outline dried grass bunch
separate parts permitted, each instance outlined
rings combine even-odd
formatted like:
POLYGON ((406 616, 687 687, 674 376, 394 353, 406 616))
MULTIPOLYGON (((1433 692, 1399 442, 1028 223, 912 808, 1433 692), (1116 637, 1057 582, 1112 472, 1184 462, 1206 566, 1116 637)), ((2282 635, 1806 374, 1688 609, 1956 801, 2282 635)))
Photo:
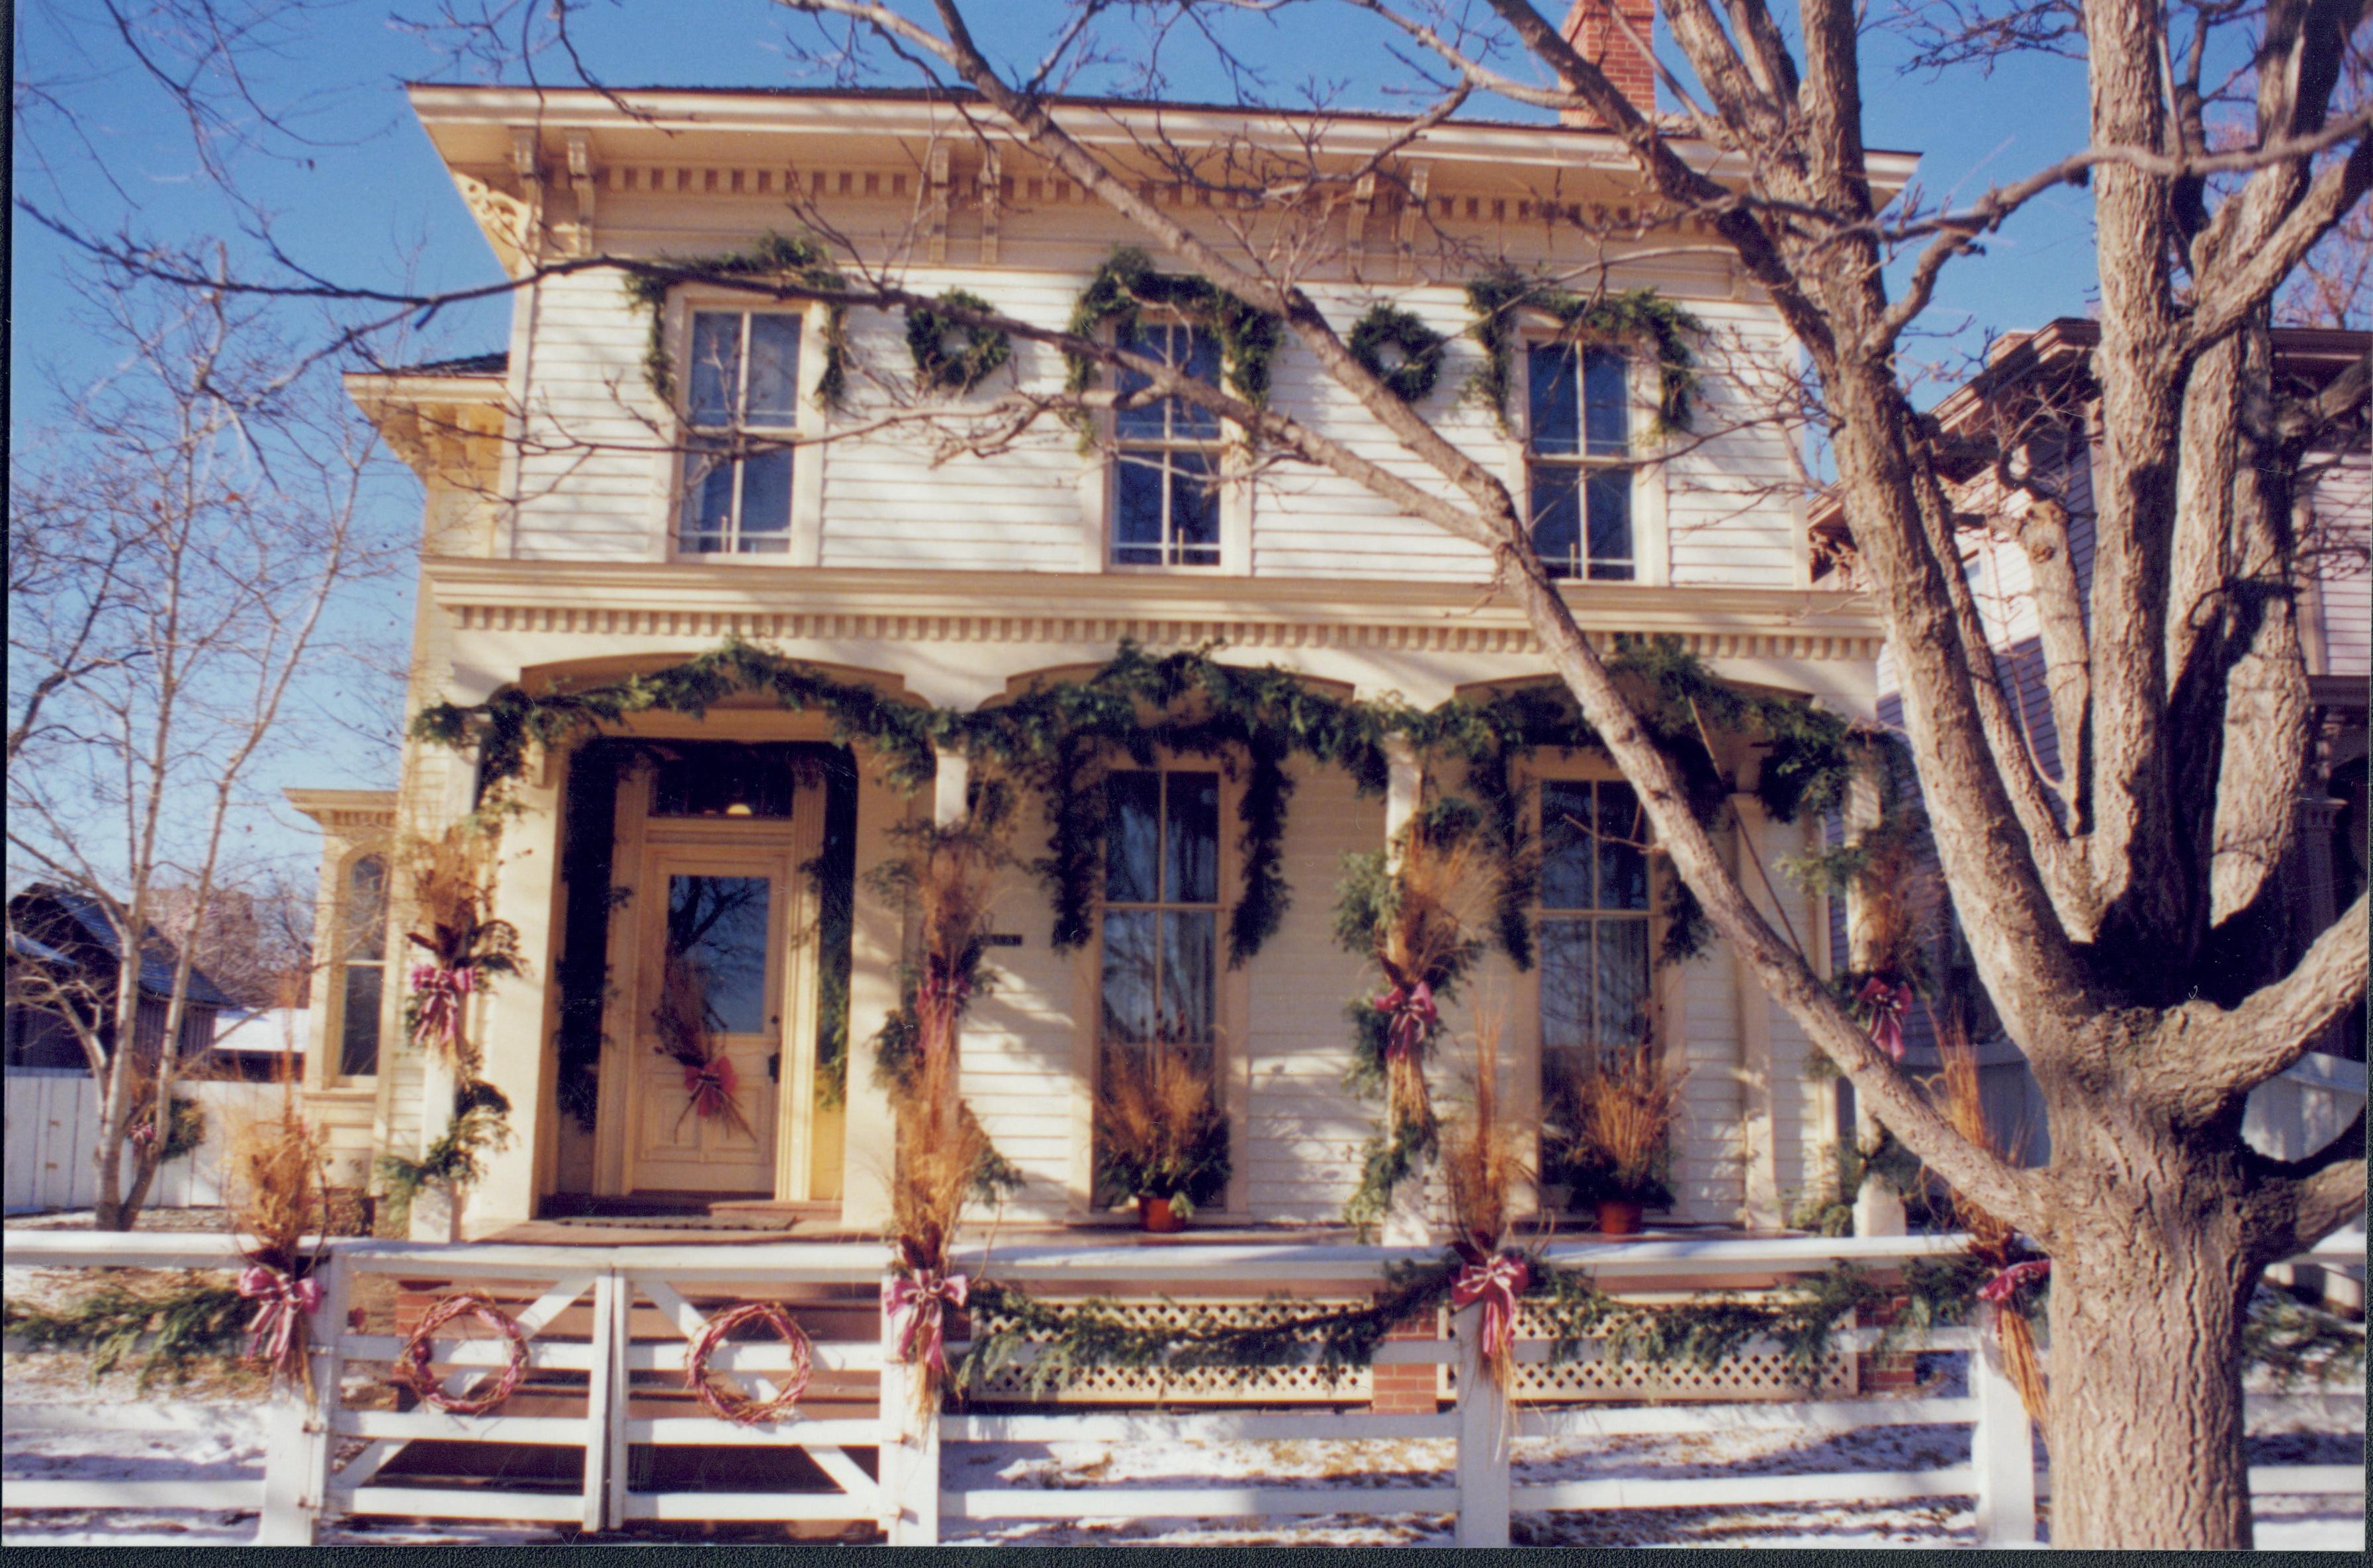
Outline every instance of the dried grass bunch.
MULTIPOLYGON (((1935 1015, 1934 1022, 1942 1069, 1936 1084, 1940 1110, 1951 1126, 1973 1145, 2005 1158, 2005 1147, 1992 1125, 1983 1102, 1981 1073, 1965 1016, 1958 1006, 1948 1006, 1935 1015)), ((2025 1314, 2007 1305, 1994 1311, 1996 1333, 2006 1374, 2018 1390, 2031 1421, 2043 1423, 2048 1385, 2032 1329, 2025 1314)), ((1969 1253, 1999 1273, 2029 1256, 2019 1242, 2016 1227, 1947 1187, 1947 1207, 1954 1224, 1970 1235, 1969 1253)))
POLYGON ((1225 1121, 1219 1106, 1212 1073, 1186 1051, 1158 1043, 1143 1050, 1117 1050, 1108 1055, 1097 1094, 1099 1201, 1108 1205, 1134 1196, 1170 1199, 1175 1211, 1186 1215, 1222 1194, 1230 1169, 1225 1121))
POLYGON ((1667 1178, 1671 1134, 1682 1117, 1686 1070, 1669 1069, 1660 1052, 1646 1047, 1612 1053, 1595 1073, 1568 1087, 1561 1110, 1566 1134, 1565 1162, 1571 1172, 1576 1197, 1638 1202, 1651 1206, 1671 1201, 1667 1178))
POLYGON ((233 1229, 249 1261, 293 1277, 301 1276, 312 1262, 302 1243, 307 1234, 323 1223, 326 1186, 321 1138, 289 1095, 276 1112, 241 1128, 233 1139, 232 1160, 239 1201, 232 1213, 233 1229))
POLYGON ((405 1012, 406 1033, 425 1050, 450 1060, 465 1081, 476 1078, 480 1056, 462 1028, 463 999, 487 977, 520 973, 517 930, 508 922, 493 918, 497 835, 494 829, 473 815, 453 822, 437 836, 413 836, 401 849, 416 923, 404 939, 427 955, 413 971, 405 1012))
POLYGON ((1431 1130, 1436 1123, 1424 1069, 1427 1048, 1439 1027, 1431 1015, 1434 1003, 1447 999, 1485 948, 1479 930, 1496 906, 1502 869, 1470 816, 1439 811, 1421 814, 1402 834, 1395 859, 1357 867, 1338 917, 1338 928, 1363 927, 1370 955, 1392 989, 1371 1007, 1385 1015, 1422 994, 1426 1024, 1404 1024, 1403 1047, 1380 1049, 1385 1090, 1387 1128, 1431 1130))
POLYGON ((1482 1252, 1497 1251, 1506 1237, 1511 1193, 1516 1182, 1529 1175, 1511 1128, 1507 1125, 1499 1096, 1500 1042, 1504 1020, 1497 1012, 1479 1008, 1473 1054, 1468 1065, 1471 1091, 1467 1109, 1450 1117, 1444 1139, 1444 1172, 1456 1232, 1482 1252))

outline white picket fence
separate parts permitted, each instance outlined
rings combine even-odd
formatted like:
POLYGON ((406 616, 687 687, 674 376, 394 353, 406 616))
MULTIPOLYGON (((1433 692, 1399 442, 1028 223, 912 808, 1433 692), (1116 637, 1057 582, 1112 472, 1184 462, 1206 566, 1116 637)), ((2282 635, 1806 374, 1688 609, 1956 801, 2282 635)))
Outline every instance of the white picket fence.
MULTIPOLYGON (((90 1208, 97 1199, 98 1176, 92 1162, 99 1106, 99 1084, 89 1073, 76 1070, 12 1069, 0 1081, 6 1111, 5 1206, 7 1213, 90 1208)), ((194 1153, 169 1162, 158 1173, 147 1202, 157 1208, 212 1207, 226 1203, 225 1175, 239 1129, 277 1110, 284 1090, 273 1083, 206 1080, 181 1082, 174 1093, 196 1103, 205 1119, 205 1135, 194 1153)))
MULTIPOLYGON (((256 1509, 261 1544, 310 1544, 324 1522, 357 1515, 540 1523, 592 1531, 642 1520, 838 1520, 878 1524, 894 1544, 934 1544, 945 1520, 1452 1514, 1459 1545, 1506 1546, 1513 1512, 1973 1497, 1978 1537, 1988 1545, 2031 1544, 2048 1480, 2033 1469, 2030 1429, 2015 1391, 1969 1330, 1936 1335, 1926 1347, 1972 1349, 1967 1396, 1514 1410, 1494 1378, 1477 1375, 1477 1311, 1455 1313, 1452 1339, 1392 1339, 1379 1348, 1378 1363, 1455 1367, 1455 1403, 1438 1414, 1237 1410, 1175 1411, 1052 1410, 919 1417, 878 1307, 887 1253, 869 1244, 581 1247, 419 1245, 333 1240, 312 1343, 314 1397, 283 1394, 263 1409, 264 1470, 251 1482, 8 1480, 5 1509, 256 1509), (1303 1440, 1449 1438, 1456 1461, 1446 1483, 1394 1487, 948 1488, 941 1457, 963 1444, 1099 1440, 1303 1440), (342 1393, 348 1364, 388 1362, 399 1341, 345 1327, 357 1283, 376 1274, 434 1292, 496 1286, 533 1302, 515 1316, 530 1344, 530 1378, 513 1402, 566 1411, 473 1416, 351 1408, 342 1393), (1782 1429, 1818 1433, 1910 1424, 1970 1426, 1970 1461, 1926 1470, 1526 1482, 1511 1462, 1513 1439, 1782 1429), (823 1413, 747 1427, 712 1419, 674 1393, 702 1299, 806 1293, 794 1316, 851 1327, 839 1340, 817 1333, 809 1404, 823 1413), (426 1443, 562 1449, 582 1457, 574 1480, 502 1472, 448 1485, 385 1473, 409 1445, 426 1443), (813 1473, 790 1488, 664 1484, 653 1456, 682 1447, 797 1449, 813 1473), (876 1453, 871 1474, 849 1449, 876 1453)), ((1424 1250, 1344 1246, 1188 1245, 999 1248, 993 1275, 1055 1297, 1093 1288, 1195 1297, 1245 1286, 1373 1289, 1389 1262, 1433 1257, 1424 1250)), ((1841 1258, 1871 1267, 1958 1247, 1959 1237, 1744 1239, 1559 1246, 1549 1255, 1620 1293, 1627 1281, 1716 1282, 1817 1271, 1841 1258)), ((224 1267, 233 1258, 223 1237, 11 1231, 4 1253, 7 1267, 224 1267)), ((9 1404, 6 1431, 148 1430, 220 1419, 174 1406, 91 1410, 9 1404)), ((2252 1469, 2254 1492, 2363 1495, 2362 1468, 2298 1465, 2252 1469)), ((763 1398, 789 1352, 771 1343, 722 1346, 710 1367, 763 1398)), ((494 1375, 502 1355, 490 1340, 441 1341, 433 1357, 458 1393, 494 1375)), ((2309 1258, 2362 1260, 2362 1233, 2329 1240, 2309 1258)), ((2250 1401, 2253 1417, 2299 1406, 2296 1398, 2250 1401)))

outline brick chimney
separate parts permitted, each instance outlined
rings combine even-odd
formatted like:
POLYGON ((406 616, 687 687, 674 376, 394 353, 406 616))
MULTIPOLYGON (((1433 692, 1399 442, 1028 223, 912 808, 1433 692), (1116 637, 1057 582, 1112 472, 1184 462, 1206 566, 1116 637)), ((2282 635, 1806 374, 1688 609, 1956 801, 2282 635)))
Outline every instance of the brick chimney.
MULTIPOLYGON (((1583 58, 1598 66, 1612 84, 1646 114, 1654 115, 1656 108, 1655 80, 1648 48, 1652 45, 1657 7, 1655 0, 1574 0, 1560 30, 1583 58), (1614 15, 1619 14, 1631 35, 1615 24, 1614 15)), ((1566 111, 1560 117, 1564 124, 1592 125, 1599 123, 1598 117, 1584 111, 1566 111)))

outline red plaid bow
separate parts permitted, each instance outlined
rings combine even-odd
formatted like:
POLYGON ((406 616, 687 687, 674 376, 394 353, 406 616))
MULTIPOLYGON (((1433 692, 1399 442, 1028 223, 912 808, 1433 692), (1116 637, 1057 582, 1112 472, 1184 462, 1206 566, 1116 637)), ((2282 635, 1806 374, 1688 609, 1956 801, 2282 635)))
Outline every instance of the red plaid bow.
POLYGON ((1390 1020, 1385 1050, 1388 1059, 1405 1056, 1413 1052, 1438 1022, 1439 1015, 1430 986, 1421 979, 1408 987, 1396 986, 1372 1004, 1390 1020))
POLYGON ((263 1360, 276 1375, 298 1370, 298 1335, 302 1315, 318 1310, 322 1301, 321 1287, 314 1279, 293 1280, 288 1274, 262 1264, 252 1264, 243 1270, 236 1287, 240 1297, 260 1301, 259 1311, 250 1326, 251 1332, 249 1357, 263 1360))
POLYGON ((1503 1253, 1467 1264, 1454 1280, 1451 1295, 1453 1305, 1461 1308, 1481 1301, 1481 1349, 1486 1359, 1495 1359, 1506 1352, 1513 1340, 1516 1303, 1531 1282, 1529 1263, 1522 1258, 1503 1253))
POLYGON ((2000 1306, 2007 1303, 2016 1293, 2028 1284, 2044 1278, 2051 1269, 2050 1259, 2033 1259, 2013 1265, 2000 1271, 1977 1292, 1979 1298, 1993 1305, 2000 1306))
POLYGON ((461 1043, 462 1000, 474 988, 474 968, 467 966, 450 968, 426 964, 414 966, 409 982, 417 999, 416 1037, 425 1043, 433 1041, 449 1050, 458 1050, 461 1043))
POLYGON ((1911 1005, 1913 994, 1909 983, 1890 982, 1879 977, 1870 977, 1856 997, 1857 1003, 1870 1012, 1869 1037, 1895 1061, 1901 1062, 1906 1053, 1900 1020, 1911 1005))
POLYGON ((921 1344, 921 1360, 937 1375, 945 1375, 949 1369, 944 1353, 944 1311, 963 1308, 968 1299, 969 1282, 966 1276, 953 1272, 943 1277, 929 1270, 918 1270, 910 1275, 900 1275, 883 1282, 883 1302, 896 1332, 899 1361, 911 1363, 918 1359, 918 1343, 921 1344))
POLYGON ((701 1063, 684 1063, 684 1082, 694 1113, 705 1118, 729 1115, 733 1107, 733 1097, 738 1086, 738 1077, 729 1059, 719 1054, 701 1063))

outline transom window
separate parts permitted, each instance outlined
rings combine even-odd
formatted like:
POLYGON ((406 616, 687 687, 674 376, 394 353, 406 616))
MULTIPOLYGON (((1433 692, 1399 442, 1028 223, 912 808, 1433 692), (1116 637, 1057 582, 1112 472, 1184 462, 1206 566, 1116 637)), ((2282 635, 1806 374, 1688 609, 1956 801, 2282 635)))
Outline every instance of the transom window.
POLYGON ((1541 1065, 1544 1105, 1558 1106, 1572 1088, 1618 1053, 1649 1043, 1650 884, 1645 817, 1630 785, 1618 781, 1547 781, 1540 788, 1543 860, 1539 885, 1540 922, 1539 948, 1541 1065))
POLYGON ((1533 543, 1552 577, 1628 581, 1635 577, 1632 507, 1634 480, 1628 358, 1615 347, 1539 343, 1528 350, 1527 483, 1533 543))
POLYGON ((698 310, 692 314, 683 505, 677 546, 685 554, 786 555, 789 547, 794 451, 787 444, 796 433, 801 316, 784 312, 698 310))
POLYGON ((338 1073, 345 1079, 377 1075, 381 1049, 382 1001, 385 994, 388 912, 388 863, 376 854, 357 859, 348 872, 339 910, 340 965, 338 1073))
MULTIPOLYGON (((1219 479, 1222 430, 1217 415, 1176 398, 1162 398, 1115 411, 1115 436, 1117 451, 1112 557, 1116 564, 1175 567, 1215 567, 1221 564, 1219 479)), ((1198 380, 1217 385, 1222 355, 1212 334, 1180 322, 1142 321, 1117 343, 1126 351, 1153 359, 1198 380)), ((1122 396, 1141 392, 1151 383, 1146 376, 1125 369, 1118 379, 1122 396)))

